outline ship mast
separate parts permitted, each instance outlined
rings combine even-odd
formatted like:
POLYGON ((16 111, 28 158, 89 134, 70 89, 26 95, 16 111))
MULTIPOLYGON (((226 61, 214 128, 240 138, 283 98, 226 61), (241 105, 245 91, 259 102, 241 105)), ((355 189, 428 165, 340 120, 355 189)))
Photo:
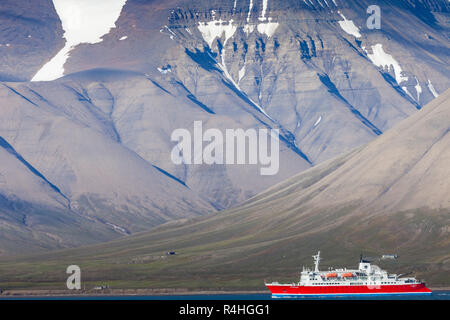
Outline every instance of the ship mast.
POLYGON ((315 272, 319 272, 319 264, 321 259, 320 256, 320 251, 318 251, 318 254, 313 256, 312 256, 314 260, 315 272))

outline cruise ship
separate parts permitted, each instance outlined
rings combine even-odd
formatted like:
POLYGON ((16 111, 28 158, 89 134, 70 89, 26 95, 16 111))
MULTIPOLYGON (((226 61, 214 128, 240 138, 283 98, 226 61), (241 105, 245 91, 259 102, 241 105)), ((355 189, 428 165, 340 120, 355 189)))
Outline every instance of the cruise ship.
POLYGON ((433 292, 426 287, 425 283, 417 280, 411 277, 402 277, 402 275, 390 274, 361 256, 358 269, 333 269, 326 271, 319 271, 319 264, 321 259, 319 250, 318 254, 313 256, 314 260, 314 271, 304 267, 301 273, 301 277, 299 283, 283 284, 276 282, 265 284, 272 294, 274 298, 286 297, 343 296, 367 296, 390 295, 426 295, 433 292))

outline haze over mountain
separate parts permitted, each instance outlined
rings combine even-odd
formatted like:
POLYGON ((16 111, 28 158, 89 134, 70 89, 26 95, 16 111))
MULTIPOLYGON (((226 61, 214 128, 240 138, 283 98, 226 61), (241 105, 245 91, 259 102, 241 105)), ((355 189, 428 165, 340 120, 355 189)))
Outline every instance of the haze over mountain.
MULTIPOLYGON (((145 1, 131 0, 97 1, 94 7, 90 1, 39 0, 31 2, 6 0, 0 3, 0 136, 24 161, 5 152, 11 167, 0 169, 3 175, 23 175, 28 183, 13 184, 12 177, 0 184, 2 225, 1 231, 13 245, 18 236, 29 242, 36 228, 51 235, 48 239, 35 241, 35 248, 57 248, 113 238, 140 231, 168 221, 230 208, 285 179, 373 140, 449 88, 449 2, 442 0, 325 1, 321 0, 293 1, 272 0, 250 1, 145 1), (169 158, 175 143, 169 139, 174 129, 183 128, 193 131, 193 121, 203 121, 204 128, 231 129, 267 128, 280 129, 280 172, 273 176, 261 176, 259 165, 175 165, 169 158), (14 206, 25 202, 34 216, 59 211, 62 217, 94 223, 86 234, 75 240, 64 237, 74 230, 71 223, 64 223, 56 237, 52 218, 34 225, 23 223, 23 212, 14 206), (382 9, 381 29, 369 30, 366 25, 368 6, 375 4, 382 9), (42 209, 42 200, 48 209, 42 209)), ((406 193, 401 205, 386 196, 374 202, 407 207, 406 193)), ((391 186, 400 193, 411 187, 391 186)))

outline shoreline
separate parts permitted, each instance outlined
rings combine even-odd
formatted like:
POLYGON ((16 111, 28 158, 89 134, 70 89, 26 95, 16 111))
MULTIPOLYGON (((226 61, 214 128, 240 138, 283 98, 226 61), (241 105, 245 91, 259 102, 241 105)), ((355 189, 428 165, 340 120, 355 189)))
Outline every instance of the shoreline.
POLYGON ((189 296, 194 295, 228 295, 251 294, 270 294, 270 291, 266 290, 254 290, 232 291, 206 290, 189 290, 167 289, 106 289, 101 291, 87 290, 81 290, 75 293, 67 290, 6 290, 0 293, 0 300, 4 297, 65 297, 63 296, 72 297, 82 297, 121 296, 169 296, 174 295, 181 296, 185 295, 189 296))
MULTIPOLYGON (((197 290, 175 289, 106 289, 101 291, 87 290, 81 290, 75 293, 67 290, 6 290, 0 293, 0 299, 5 298, 19 297, 24 298, 31 297, 29 298, 38 297, 112 297, 121 296, 125 297, 142 296, 170 296, 174 295, 178 296, 211 295, 231 295, 254 294, 270 294, 269 290, 253 290, 231 291, 207 290, 197 290)), ((443 287, 433 288, 433 287, 429 289, 433 291, 450 291, 450 287, 443 287)))

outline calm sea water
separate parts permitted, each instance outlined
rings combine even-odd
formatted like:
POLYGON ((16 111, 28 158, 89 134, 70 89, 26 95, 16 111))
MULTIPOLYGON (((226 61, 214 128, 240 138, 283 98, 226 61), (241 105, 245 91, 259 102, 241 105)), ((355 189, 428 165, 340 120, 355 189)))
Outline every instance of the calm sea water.
MULTIPOLYGON (((86 296, 76 297, 72 296, 52 297, 0 297, 0 300, 272 300, 272 298, 270 294, 220 294, 216 295, 172 295, 150 296, 86 296)), ((400 295, 378 296, 374 296, 348 297, 344 296, 340 297, 318 297, 312 298, 310 297, 294 298, 299 300, 450 300, 450 291, 436 291, 429 295, 414 295, 410 296, 400 295)), ((293 298, 275 298, 274 300, 292 300, 293 298)))

